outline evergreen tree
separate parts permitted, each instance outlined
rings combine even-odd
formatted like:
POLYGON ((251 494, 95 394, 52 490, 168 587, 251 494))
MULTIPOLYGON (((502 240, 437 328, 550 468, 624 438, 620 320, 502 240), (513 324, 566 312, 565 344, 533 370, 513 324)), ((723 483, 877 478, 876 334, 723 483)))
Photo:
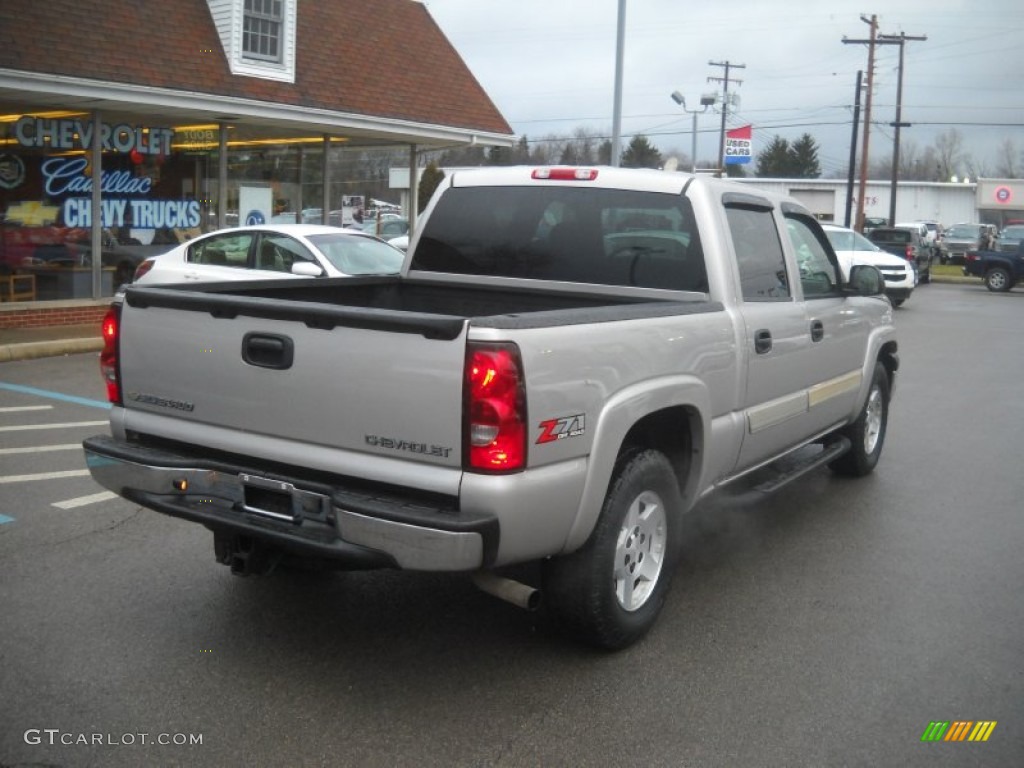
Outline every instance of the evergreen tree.
POLYGON ((760 178, 788 178, 790 171, 790 147, 788 141, 780 136, 776 135, 766 149, 757 155, 757 166, 755 175, 760 178))
POLYGON ((650 143, 644 135, 635 135, 621 157, 620 166, 627 168, 660 168, 663 163, 660 151, 650 143))
POLYGON ((822 175, 818 156, 818 145, 810 134, 805 133, 790 146, 791 163, 791 174, 793 178, 818 178, 822 175))
POLYGON ((445 175, 434 161, 431 161, 423 170, 420 175, 420 180, 418 186, 418 212, 422 213, 433 194, 443 179, 445 175))

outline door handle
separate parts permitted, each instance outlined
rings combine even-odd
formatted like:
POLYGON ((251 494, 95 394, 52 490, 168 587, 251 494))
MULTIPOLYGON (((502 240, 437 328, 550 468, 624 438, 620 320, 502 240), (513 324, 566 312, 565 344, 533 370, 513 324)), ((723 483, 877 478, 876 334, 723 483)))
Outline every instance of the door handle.
POLYGON ((824 337, 824 328, 823 324, 820 320, 816 320, 811 323, 810 331, 811 329, 811 338, 813 342, 820 342, 824 337))
POLYGON ((244 336, 242 346, 242 357, 246 363, 259 367, 281 370, 290 369, 294 358, 294 344, 290 338, 282 335, 251 332, 244 336))
POLYGON ((756 354, 767 354, 772 348, 772 339, 770 330, 766 329, 760 329, 754 333, 754 346, 756 354))

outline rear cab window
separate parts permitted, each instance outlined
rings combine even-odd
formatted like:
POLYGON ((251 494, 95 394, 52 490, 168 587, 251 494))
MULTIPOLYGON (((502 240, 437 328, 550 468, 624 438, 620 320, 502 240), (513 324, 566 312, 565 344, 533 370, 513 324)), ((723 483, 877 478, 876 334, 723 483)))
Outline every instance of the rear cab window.
POLYGON ((610 189, 583 189, 568 186, 530 187, 490 187, 451 188, 439 200, 426 223, 409 269, 413 270, 547 280, 708 293, 706 264, 690 201, 678 194, 610 189))

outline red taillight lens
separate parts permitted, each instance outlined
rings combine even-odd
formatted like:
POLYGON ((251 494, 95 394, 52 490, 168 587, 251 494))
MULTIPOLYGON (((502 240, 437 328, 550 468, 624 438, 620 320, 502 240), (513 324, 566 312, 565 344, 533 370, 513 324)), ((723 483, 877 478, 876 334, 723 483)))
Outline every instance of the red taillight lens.
POLYGON ((103 319, 101 329, 104 346, 100 354, 100 365, 101 373, 106 384, 108 400, 113 404, 120 405, 121 401, 118 360, 118 350, 120 323, 120 305, 112 305, 108 310, 103 319))
POLYGON ((503 472, 519 470, 525 466, 527 433, 526 428, 525 395, 520 354, 515 344, 483 344, 471 343, 468 349, 465 372, 466 407, 464 416, 467 468, 480 471, 503 472))
POLYGON ((914 261, 914 249, 912 245, 907 245, 905 251, 905 257, 907 260, 914 261))
POLYGON ((133 281, 137 281, 151 270, 155 263, 153 259, 146 259, 139 264, 134 272, 133 281))

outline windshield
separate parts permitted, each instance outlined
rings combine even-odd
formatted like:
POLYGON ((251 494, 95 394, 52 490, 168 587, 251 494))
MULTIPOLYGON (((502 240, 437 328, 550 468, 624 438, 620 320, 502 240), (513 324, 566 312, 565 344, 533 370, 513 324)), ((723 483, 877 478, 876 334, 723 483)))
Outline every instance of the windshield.
POLYGON ((1003 231, 1001 235, 1001 239, 1008 239, 1012 240, 1019 239, 1024 239, 1024 225, 1015 226, 1007 226, 1003 231))
POLYGON ((877 252, 881 250, 867 238, 859 233, 852 230, 838 230, 826 229, 825 232, 832 246, 835 251, 864 251, 877 252))
POLYGON ((348 275, 394 274, 399 272, 404 260, 404 254, 392 246, 373 238, 355 235, 335 234, 312 235, 308 238, 336 268, 348 275))
POLYGON ((947 232, 947 238, 977 238, 980 232, 980 225, 957 225, 947 232))

